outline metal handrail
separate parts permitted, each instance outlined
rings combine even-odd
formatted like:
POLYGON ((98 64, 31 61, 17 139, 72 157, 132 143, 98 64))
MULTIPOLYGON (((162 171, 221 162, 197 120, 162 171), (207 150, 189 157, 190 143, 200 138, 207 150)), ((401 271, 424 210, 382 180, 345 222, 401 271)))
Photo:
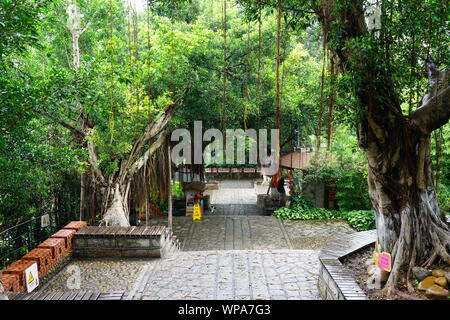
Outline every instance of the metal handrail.
POLYGON ((40 222, 43 215, 39 216, 10 227, 0 232, 0 244, 6 244, 5 248, 0 246, 0 269, 4 268, 12 260, 19 258, 19 252, 26 249, 31 250, 36 247, 38 243, 46 239, 54 230, 56 226, 52 226, 52 220, 48 227, 41 227, 40 222), (44 234, 40 233, 47 228, 48 228, 44 234))

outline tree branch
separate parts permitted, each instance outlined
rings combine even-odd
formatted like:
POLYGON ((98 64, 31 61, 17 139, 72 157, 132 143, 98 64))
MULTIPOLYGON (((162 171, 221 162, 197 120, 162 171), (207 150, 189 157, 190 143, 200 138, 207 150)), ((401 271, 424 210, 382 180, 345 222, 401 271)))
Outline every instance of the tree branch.
POLYGON ((87 30, 92 23, 90 20, 85 26, 84 28, 80 30, 80 35, 79 33, 80 37, 86 30, 87 32, 87 30))
POLYGON ((88 160, 91 167, 93 171, 99 179, 102 184, 106 184, 106 181, 98 165, 98 157, 96 151, 95 152, 95 147, 92 141, 88 140, 87 143, 88 150, 89 152, 89 156, 88 160))
POLYGON ((413 125, 417 127, 420 131, 426 134, 430 134, 430 133, 444 125, 449 122, 450 116, 450 85, 436 93, 432 98, 429 99, 427 103, 410 114, 410 118, 413 125))
POLYGON ((130 172, 135 172, 139 170, 148 160, 158 148, 160 148, 162 144, 163 144, 167 137, 168 133, 167 131, 162 131, 159 135, 157 139, 154 143, 152 143, 148 150, 135 162, 133 164, 130 168, 130 172))
POLYGON ((164 129, 169 122, 172 118, 178 106, 183 100, 185 96, 191 87, 190 83, 182 92, 176 100, 172 103, 168 105, 162 114, 160 118, 151 122, 146 128, 144 132, 135 142, 128 158, 121 166, 120 173, 121 179, 125 178, 130 163, 133 163, 135 157, 141 152, 145 145, 149 142, 164 129))
POLYGON ((76 135, 81 137, 83 138, 85 137, 85 133, 79 129, 68 123, 62 120, 56 118, 42 111, 36 110, 32 110, 35 112, 52 121, 64 127, 69 130, 76 135))
POLYGON ((10 122, 10 124, 0 130, 0 135, 2 135, 9 131, 10 129, 14 127, 17 123, 27 112, 28 111, 33 108, 33 105, 30 106, 21 110, 19 114, 10 122))

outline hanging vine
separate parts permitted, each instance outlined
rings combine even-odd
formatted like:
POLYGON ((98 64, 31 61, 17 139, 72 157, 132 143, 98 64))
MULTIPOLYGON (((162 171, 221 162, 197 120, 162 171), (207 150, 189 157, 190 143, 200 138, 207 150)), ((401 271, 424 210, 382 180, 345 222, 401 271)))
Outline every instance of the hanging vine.
POLYGON ((226 118, 227 96, 227 0, 222 0, 222 14, 223 36, 223 95, 222 104, 221 123, 221 127, 223 133, 226 127, 226 118))
POLYGON ((140 78, 139 73, 140 75, 139 64, 139 47, 138 40, 139 42, 138 35, 138 25, 137 12, 135 7, 132 7, 132 18, 133 40, 133 69, 134 75, 136 107, 138 111, 140 107, 140 78))
POLYGON ((258 32, 258 82, 258 101, 260 108, 261 106, 261 98, 262 80, 261 76, 262 62, 262 4, 260 4, 259 7, 259 11, 258 32))
POLYGON ((110 80, 109 93, 110 115, 110 128, 111 132, 110 139, 110 143, 112 143, 114 139, 115 121, 115 88, 114 65, 114 51, 113 28, 114 19, 113 10, 113 0, 109 0, 109 43, 108 47, 110 64, 109 68, 110 68, 109 72, 110 80))
POLYGON ((331 4, 329 0, 323 0, 322 8, 323 8, 322 16, 323 20, 323 41, 322 45, 323 57, 321 78, 320 95, 320 103, 316 133, 316 148, 317 152, 320 152, 323 120, 324 102, 325 73, 327 68, 328 48, 327 44, 328 40, 328 34, 330 27, 331 4))
POLYGON ((324 38, 323 49, 323 61, 321 77, 320 94, 320 104, 318 116, 318 120, 316 132, 316 148, 317 152, 320 152, 321 145, 322 125, 323 120, 324 98, 325 74, 325 73, 327 62, 327 48, 326 41, 324 38))
POLYGON ((244 94, 244 129, 247 130, 248 126, 248 114, 249 110, 248 110, 250 103, 249 83, 250 63, 250 49, 251 51, 250 44, 250 22, 248 22, 247 27, 247 41, 246 45, 247 49, 246 48, 247 53, 245 63, 245 73, 244 94))
POLYGON ((151 42, 150 11, 150 6, 148 6, 147 9, 147 48, 148 52, 147 57, 147 85, 148 105, 148 121, 150 124, 151 118, 151 42))
MULTIPOLYGON (((282 8, 281 1, 283 0, 278 0, 277 13, 277 25, 276 48, 276 111, 275 128, 279 130, 281 129, 281 109, 280 111, 281 103, 281 84, 280 73, 281 57, 280 50, 281 44, 280 46, 281 38, 281 28, 282 8)), ((279 157, 279 149, 277 153, 279 157)), ((281 137, 281 132, 280 135, 281 137)))
MULTIPOLYGON (((289 35, 288 34, 288 23, 285 23, 285 25, 283 29, 282 27, 281 36, 282 41, 281 56, 280 60, 281 66, 281 74, 280 95, 280 109, 283 109, 283 105, 284 87, 285 80, 286 70, 284 62, 286 61, 287 57, 287 47, 289 35)), ((281 118, 280 120, 280 127, 281 125, 281 118)))
POLYGON ((337 71, 335 67, 335 62, 332 56, 330 56, 330 72, 331 84, 329 96, 328 120, 327 137, 327 151, 331 153, 332 147, 332 142, 333 126, 334 116, 335 102, 337 99, 337 92, 338 91, 334 90, 334 86, 336 79, 336 73, 337 71))

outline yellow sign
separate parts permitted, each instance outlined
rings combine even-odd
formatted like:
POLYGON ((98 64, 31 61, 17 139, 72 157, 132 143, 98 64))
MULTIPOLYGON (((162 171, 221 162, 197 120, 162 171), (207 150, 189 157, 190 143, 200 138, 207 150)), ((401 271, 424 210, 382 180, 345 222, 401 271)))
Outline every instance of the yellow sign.
POLYGON ((31 284, 34 280, 33 274, 30 272, 28 279, 28 283, 31 284))
POLYGON ((39 286, 39 279, 37 263, 33 263, 32 265, 25 270, 25 275, 27 291, 29 293, 39 286))
POLYGON ((202 216, 200 206, 199 204, 195 204, 194 207, 193 217, 193 221, 201 220, 202 216))

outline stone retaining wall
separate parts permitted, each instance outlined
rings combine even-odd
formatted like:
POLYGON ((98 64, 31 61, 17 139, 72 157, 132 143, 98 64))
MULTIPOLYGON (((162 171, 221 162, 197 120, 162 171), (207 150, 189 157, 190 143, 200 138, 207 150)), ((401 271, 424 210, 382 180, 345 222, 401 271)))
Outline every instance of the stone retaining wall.
POLYGON ((158 258, 164 256, 170 242, 169 235, 165 231, 162 235, 154 236, 144 236, 134 237, 115 235, 103 235, 99 237, 87 235, 80 236, 82 235, 75 234, 73 241, 73 256, 79 258, 135 258, 156 257, 158 258))
POLYGON ((102 257, 113 258, 128 258, 151 257, 159 257, 163 256, 164 241, 164 237, 160 237, 159 239, 130 239, 116 237, 112 238, 97 239, 93 238, 74 238, 74 249, 73 256, 79 258, 98 258, 102 257))
POLYGON ((330 300, 366 300, 367 298, 364 292, 355 281, 351 275, 345 270, 340 260, 342 258, 360 250, 374 243, 376 236, 376 230, 370 230, 356 233, 344 236, 338 240, 332 241, 327 245, 327 249, 321 250, 319 257, 319 264, 318 285, 319 293, 323 299, 330 300))

